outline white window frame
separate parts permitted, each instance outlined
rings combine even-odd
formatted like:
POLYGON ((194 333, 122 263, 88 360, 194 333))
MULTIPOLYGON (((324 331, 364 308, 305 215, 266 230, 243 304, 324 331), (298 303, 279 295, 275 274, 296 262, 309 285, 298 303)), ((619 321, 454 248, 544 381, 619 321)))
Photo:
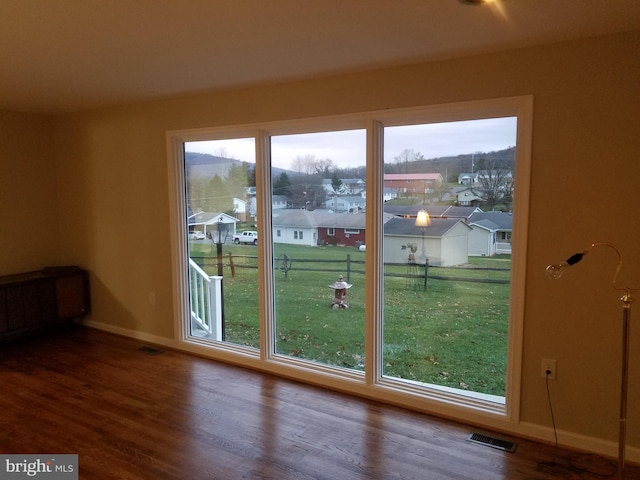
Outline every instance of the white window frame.
POLYGON ((174 131, 167 132, 167 141, 171 221, 172 272, 174 297, 175 336, 182 349, 204 356, 286 376, 394 404, 496 428, 519 421, 524 303, 525 256, 527 249, 527 231, 533 96, 513 97, 363 113, 331 117, 220 128, 174 131), (205 345, 189 336, 186 320, 189 316, 186 272, 187 256, 184 195, 183 143, 192 141, 252 137, 256 139, 257 218, 259 235, 265 239, 257 247, 261 258, 273 258, 273 234, 271 220, 270 135, 344 130, 354 128, 367 129, 366 236, 366 292, 365 315, 367 320, 365 329, 366 355, 365 373, 305 362, 275 354, 273 335, 274 316, 273 277, 269 263, 261 262, 259 268, 259 297, 261 328, 261 339, 259 352, 228 344, 205 345), (424 388, 405 381, 383 378, 381 366, 383 278, 380 266, 382 257, 383 166, 382 157, 383 128, 392 126, 501 117, 518 116, 516 151, 516 186, 518 193, 514 207, 513 241, 512 270, 508 346, 506 403, 502 404, 481 394, 462 395, 444 388, 424 388))

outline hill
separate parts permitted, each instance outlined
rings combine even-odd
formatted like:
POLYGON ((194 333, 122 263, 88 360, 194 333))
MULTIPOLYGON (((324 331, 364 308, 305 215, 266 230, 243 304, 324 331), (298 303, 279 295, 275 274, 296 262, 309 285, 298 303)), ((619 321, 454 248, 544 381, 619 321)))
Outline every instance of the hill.
MULTIPOLYGON (((217 175, 222 179, 226 178, 232 165, 238 166, 247 163, 236 159, 195 152, 185 152, 185 159, 187 176, 192 175, 199 178, 208 179, 215 177, 217 175)), ((277 178, 283 172, 292 173, 286 170, 274 167, 272 170, 272 178, 277 178)))

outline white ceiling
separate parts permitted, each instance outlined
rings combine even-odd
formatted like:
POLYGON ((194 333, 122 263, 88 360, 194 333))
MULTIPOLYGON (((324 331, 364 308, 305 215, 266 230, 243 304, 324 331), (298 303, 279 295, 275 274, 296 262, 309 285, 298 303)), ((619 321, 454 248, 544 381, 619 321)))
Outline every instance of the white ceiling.
POLYGON ((160 97, 280 81, 387 66, 455 57, 631 30, 640 30, 640 0, 501 0, 490 6, 464 6, 457 0, 0 0, 0 109, 49 113, 66 112, 160 97))

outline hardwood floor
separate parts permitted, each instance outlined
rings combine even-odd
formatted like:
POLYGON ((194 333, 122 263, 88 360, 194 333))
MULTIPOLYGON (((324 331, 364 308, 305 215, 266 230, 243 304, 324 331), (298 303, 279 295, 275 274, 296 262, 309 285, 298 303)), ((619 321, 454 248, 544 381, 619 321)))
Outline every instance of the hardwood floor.
MULTIPOLYGON (((77 326, 60 334, 0 346, 0 453, 78 453, 81 479, 218 479, 339 480, 362 479, 510 479, 595 478, 615 474, 615 463, 592 456, 558 452, 558 462, 574 464, 572 470, 539 464, 553 460, 554 448, 515 438, 519 448, 512 454, 466 441, 468 434, 478 429, 338 393, 168 350, 155 356, 140 352, 140 342, 77 326)), ((629 478, 640 478, 639 470, 629 467, 629 478)))

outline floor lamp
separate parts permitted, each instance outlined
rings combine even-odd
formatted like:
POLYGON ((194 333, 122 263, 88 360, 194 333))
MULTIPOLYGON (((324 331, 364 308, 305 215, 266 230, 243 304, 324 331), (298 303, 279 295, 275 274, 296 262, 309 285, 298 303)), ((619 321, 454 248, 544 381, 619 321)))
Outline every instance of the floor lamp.
POLYGON ((565 261, 559 264, 551 265, 547 266, 546 271, 548 276, 553 279, 559 279, 566 269, 581 261, 584 256, 594 248, 602 246, 606 246, 615 251, 618 257, 618 264, 613 279, 613 286, 616 291, 622 292, 621 300, 622 304, 622 349, 620 403, 618 450, 618 479, 624 479, 625 461, 627 401, 628 383, 629 345, 630 318, 632 298, 632 292, 640 290, 640 288, 619 287, 617 284, 617 278, 622 266, 622 257, 618 249, 613 244, 602 242, 597 242, 592 244, 589 248, 581 252, 574 254, 565 261))

